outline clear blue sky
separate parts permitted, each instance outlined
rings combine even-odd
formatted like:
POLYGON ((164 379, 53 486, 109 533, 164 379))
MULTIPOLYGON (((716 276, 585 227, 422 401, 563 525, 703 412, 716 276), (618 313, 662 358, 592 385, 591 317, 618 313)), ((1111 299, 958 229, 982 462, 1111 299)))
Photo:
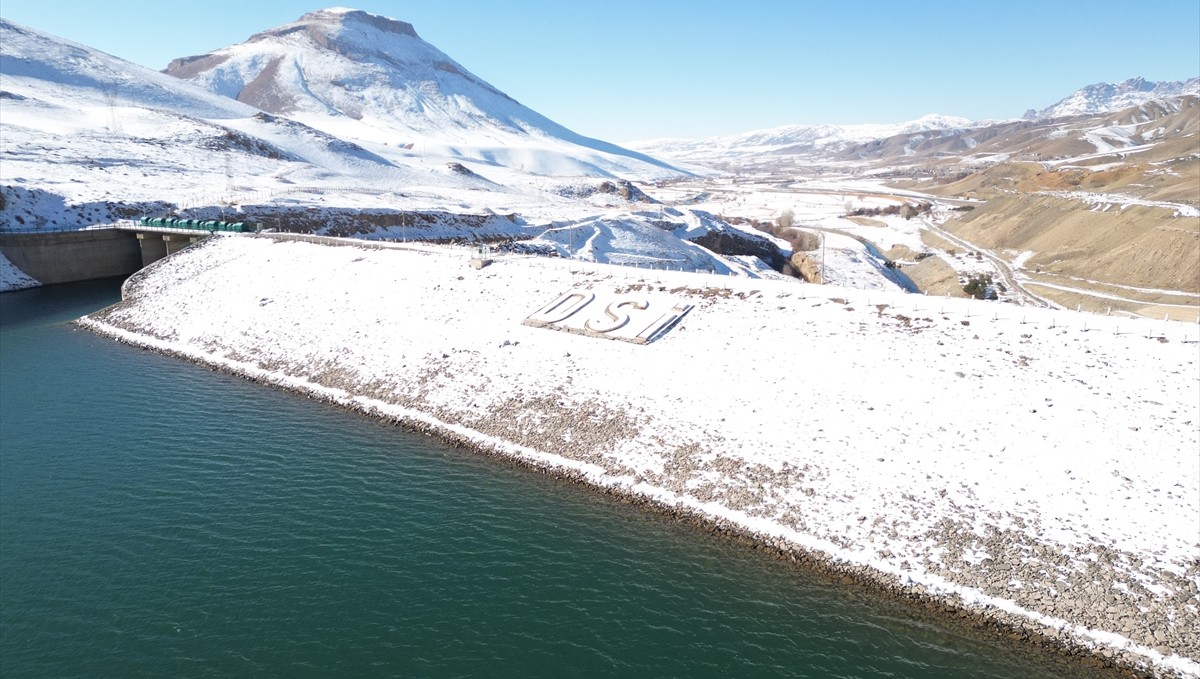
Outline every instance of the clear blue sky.
POLYGON ((617 142, 660 136, 700 137, 794 124, 893 123, 935 113, 977 119, 1018 117, 1027 109, 1048 106, 1086 84, 1142 76, 1152 80, 1182 80, 1200 75, 1200 0, 1166 0, 1140 5, 1130 0, 881 1, 799 0, 410 0, 402 3, 379 0, 209 0, 183 3, 88 0, 1 0, 0 16, 101 50, 151 68, 162 69, 173 58, 208 52, 296 18, 305 12, 341 4, 413 23, 419 35, 479 76, 526 105, 583 134, 617 142))

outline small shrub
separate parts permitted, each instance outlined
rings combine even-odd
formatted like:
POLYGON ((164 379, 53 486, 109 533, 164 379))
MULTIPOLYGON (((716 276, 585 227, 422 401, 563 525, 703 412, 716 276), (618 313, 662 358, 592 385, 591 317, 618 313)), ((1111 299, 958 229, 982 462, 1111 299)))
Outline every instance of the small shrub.
POLYGON ((998 295, 996 291, 991 273, 978 273, 970 275, 963 287, 964 292, 977 299, 986 300, 994 300, 998 299, 998 295))
POLYGON ((794 234, 788 239, 793 252, 811 251, 819 249, 820 244, 820 237, 815 233, 793 229, 794 234))

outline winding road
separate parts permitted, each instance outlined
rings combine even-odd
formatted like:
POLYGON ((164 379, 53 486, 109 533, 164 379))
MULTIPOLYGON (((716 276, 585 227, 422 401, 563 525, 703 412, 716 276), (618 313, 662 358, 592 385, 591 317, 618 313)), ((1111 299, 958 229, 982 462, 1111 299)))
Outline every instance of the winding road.
POLYGON ((1005 284, 1020 300, 1020 304, 1051 308, 1062 308, 1061 306, 1031 292, 1019 282, 1011 265, 987 249, 980 248, 965 240, 935 225, 922 215, 919 218, 926 229, 938 236, 962 248, 966 251, 978 253, 994 265, 1005 284))

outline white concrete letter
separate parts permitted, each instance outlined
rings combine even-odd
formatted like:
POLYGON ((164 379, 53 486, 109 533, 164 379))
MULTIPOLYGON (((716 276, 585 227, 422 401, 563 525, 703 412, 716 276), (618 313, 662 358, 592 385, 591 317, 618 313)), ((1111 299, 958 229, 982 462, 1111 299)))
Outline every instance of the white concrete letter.
POLYGON ((550 325, 562 322, 589 304, 596 297, 592 292, 571 291, 562 295, 550 304, 529 316, 527 321, 536 324, 543 324, 550 325))
POLYGON ((603 333, 607 333, 613 331, 622 327, 629 322, 630 318, 628 312, 623 312, 619 315, 613 310, 628 306, 638 310, 644 310, 648 308, 648 302, 623 301, 625 302, 612 302, 606 307, 604 314, 611 320, 607 324, 602 321, 598 324, 594 324, 591 319, 585 322, 584 328, 594 332, 603 333))

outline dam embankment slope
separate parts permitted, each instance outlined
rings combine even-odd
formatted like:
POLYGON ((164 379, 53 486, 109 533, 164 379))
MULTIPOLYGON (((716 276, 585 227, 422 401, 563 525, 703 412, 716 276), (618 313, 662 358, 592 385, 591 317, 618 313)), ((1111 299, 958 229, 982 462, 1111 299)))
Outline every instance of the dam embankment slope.
POLYGON ((1098 317, 1072 312, 688 273, 655 272, 542 258, 504 257, 476 269, 463 249, 331 247, 263 238, 215 237, 138 273, 127 282, 124 301, 80 321, 94 331, 350 407, 743 534, 815 567, 874 582, 883 589, 995 623, 1016 636, 1062 647, 1092 660, 1167 675, 1200 673, 1197 541, 1200 384, 1195 325, 1098 317))

